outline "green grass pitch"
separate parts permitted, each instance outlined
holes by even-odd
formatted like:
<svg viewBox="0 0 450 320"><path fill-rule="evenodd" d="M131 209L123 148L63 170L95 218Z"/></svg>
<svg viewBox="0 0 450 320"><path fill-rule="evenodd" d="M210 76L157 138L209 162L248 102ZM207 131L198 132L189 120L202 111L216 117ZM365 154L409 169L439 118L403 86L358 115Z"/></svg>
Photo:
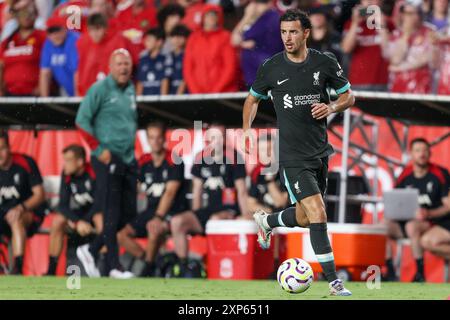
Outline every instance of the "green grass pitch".
<svg viewBox="0 0 450 320"><path fill-rule="evenodd" d="M194 300L216 299L233 300L320 300L329 299L400 300L429 299L444 300L450 296L450 284L386 283L382 282L380 289L369 290L364 282L348 282L347 286L353 293L353 297L329 297L327 283L322 281L315 281L305 293L299 294L290 294L283 291L275 280L271 281L237 281L177 279L142 279L120 280L105 278L97 279L81 278L81 288L76 290L66 289L67 278L61 277L32 277L0 276L0 300L13 299L47 299L51 300L62 299L68 300L77 299L128 299L132 300L143 299Z"/></svg>

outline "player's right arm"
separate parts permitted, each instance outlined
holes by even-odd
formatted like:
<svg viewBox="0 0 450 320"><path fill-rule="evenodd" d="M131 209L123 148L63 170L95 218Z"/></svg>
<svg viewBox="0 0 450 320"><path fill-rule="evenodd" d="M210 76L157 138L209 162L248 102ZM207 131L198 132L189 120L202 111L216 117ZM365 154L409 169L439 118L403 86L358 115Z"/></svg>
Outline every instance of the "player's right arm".
<svg viewBox="0 0 450 320"><path fill-rule="evenodd" d="M269 97L268 92L271 88L268 80L267 79L267 59L258 69L255 81L250 89L250 91L244 103L243 112L243 131L242 144L243 150L248 153L253 146L253 142L250 129L255 118L257 113L258 105L260 100L267 100ZM248 146L247 144L247 140L249 140Z"/></svg>
<svg viewBox="0 0 450 320"><path fill-rule="evenodd" d="M257 113L258 105L260 100L251 94L249 94L246 99L244 103L243 112L243 128L242 147L244 151L248 154L253 147L253 140L250 129ZM247 142L248 139L248 144Z"/></svg>

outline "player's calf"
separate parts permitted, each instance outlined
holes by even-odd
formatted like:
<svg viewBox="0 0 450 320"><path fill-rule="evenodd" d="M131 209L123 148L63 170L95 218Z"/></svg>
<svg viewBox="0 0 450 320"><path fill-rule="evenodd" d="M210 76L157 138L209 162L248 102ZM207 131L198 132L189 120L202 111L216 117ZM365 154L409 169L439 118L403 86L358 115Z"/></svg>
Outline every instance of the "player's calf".
<svg viewBox="0 0 450 320"><path fill-rule="evenodd" d="M46 275L55 275L59 256L61 252L63 244L64 235L65 233L65 229L67 225L67 218L58 213L53 216L52 223L50 231L49 240L49 262L48 269Z"/></svg>

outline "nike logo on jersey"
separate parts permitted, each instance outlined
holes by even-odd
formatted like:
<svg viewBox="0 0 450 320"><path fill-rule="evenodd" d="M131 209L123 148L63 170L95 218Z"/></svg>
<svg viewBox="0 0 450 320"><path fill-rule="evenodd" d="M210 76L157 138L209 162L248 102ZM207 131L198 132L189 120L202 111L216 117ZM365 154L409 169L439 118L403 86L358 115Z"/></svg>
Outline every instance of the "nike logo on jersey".
<svg viewBox="0 0 450 320"><path fill-rule="evenodd" d="M289 78L288 78L286 79L285 79L281 81L277 80L277 85L280 85L285 82L289 80Z"/></svg>

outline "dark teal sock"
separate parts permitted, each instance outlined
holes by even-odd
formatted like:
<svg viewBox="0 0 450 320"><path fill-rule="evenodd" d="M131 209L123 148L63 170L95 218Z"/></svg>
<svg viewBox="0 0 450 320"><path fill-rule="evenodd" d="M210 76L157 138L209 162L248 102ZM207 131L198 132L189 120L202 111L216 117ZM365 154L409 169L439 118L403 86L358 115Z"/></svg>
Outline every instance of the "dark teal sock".
<svg viewBox="0 0 450 320"><path fill-rule="evenodd" d="M311 244L318 260L323 270L324 275L328 282L331 282L337 279L336 270L333 252L329 240L327 232L327 223L311 223L309 229L310 227L310 236Z"/></svg>

